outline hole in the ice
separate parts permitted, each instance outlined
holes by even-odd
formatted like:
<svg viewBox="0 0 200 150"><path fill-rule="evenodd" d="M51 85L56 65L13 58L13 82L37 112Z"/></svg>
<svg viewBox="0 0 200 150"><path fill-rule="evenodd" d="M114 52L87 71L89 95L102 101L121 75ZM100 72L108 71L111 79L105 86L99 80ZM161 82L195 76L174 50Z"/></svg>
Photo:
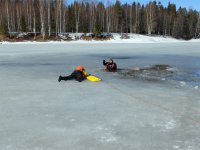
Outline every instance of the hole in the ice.
<svg viewBox="0 0 200 150"><path fill-rule="evenodd" d="M156 64L156 65L149 67L145 67L141 68L137 67L130 69L118 69L118 74L121 78L128 79L133 79L151 81L163 81L184 82L186 86L187 85L196 86L200 86L200 70L196 71L194 72L196 73L192 73L182 70L180 70L172 66L163 64Z"/></svg>
<svg viewBox="0 0 200 150"><path fill-rule="evenodd" d="M138 67L131 69L119 69L118 72L121 77L128 78L137 78L147 80L165 80L167 78L171 77L173 75L173 71L170 70L171 66L163 64L159 64L155 65L151 67L140 68Z"/></svg>

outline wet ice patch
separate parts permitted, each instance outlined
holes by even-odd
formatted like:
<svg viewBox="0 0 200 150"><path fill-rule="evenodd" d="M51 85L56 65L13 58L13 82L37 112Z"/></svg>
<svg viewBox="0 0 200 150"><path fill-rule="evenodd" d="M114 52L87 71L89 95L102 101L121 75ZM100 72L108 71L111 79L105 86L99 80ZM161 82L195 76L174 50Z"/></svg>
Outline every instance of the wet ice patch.
<svg viewBox="0 0 200 150"><path fill-rule="evenodd" d="M44 149L40 147L36 147L36 148L33 149L35 150L44 150Z"/></svg>
<svg viewBox="0 0 200 150"><path fill-rule="evenodd" d="M177 145L174 145L173 148L175 149L179 149L181 147Z"/></svg>
<svg viewBox="0 0 200 150"><path fill-rule="evenodd" d="M180 81L180 85L183 86L187 85L186 84L186 82L182 81Z"/></svg>
<svg viewBox="0 0 200 150"><path fill-rule="evenodd" d="M50 131L48 132L61 133L65 133L67 130L67 128L61 127L46 127L46 130Z"/></svg>
<svg viewBox="0 0 200 150"><path fill-rule="evenodd" d="M200 70L198 70L194 72L196 73L195 74L200 77Z"/></svg>
<svg viewBox="0 0 200 150"><path fill-rule="evenodd" d="M103 142L116 142L117 141L117 137L114 136L110 133L106 133L100 137L100 141Z"/></svg>
<svg viewBox="0 0 200 150"><path fill-rule="evenodd" d="M171 129L175 128L176 124L176 121L172 119L173 120L171 120L167 122L162 122L155 124L151 125L154 127L161 127L164 132L168 131L169 130L173 130Z"/></svg>
<svg viewBox="0 0 200 150"><path fill-rule="evenodd" d="M76 120L77 119L72 119L74 118L70 119L70 122L75 122Z"/></svg>
<svg viewBox="0 0 200 150"><path fill-rule="evenodd" d="M110 129L102 126L98 126L96 129L96 132L98 132L98 135L97 140L101 142L107 142L105 143L113 142L117 142L119 138L118 136L115 136L115 132L114 129Z"/></svg>
<svg viewBox="0 0 200 150"><path fill-rule="evenodd" d="M171 120L165 124L165 129L169 130L174 128L176 125L176 121L175 120Z"/></svg>

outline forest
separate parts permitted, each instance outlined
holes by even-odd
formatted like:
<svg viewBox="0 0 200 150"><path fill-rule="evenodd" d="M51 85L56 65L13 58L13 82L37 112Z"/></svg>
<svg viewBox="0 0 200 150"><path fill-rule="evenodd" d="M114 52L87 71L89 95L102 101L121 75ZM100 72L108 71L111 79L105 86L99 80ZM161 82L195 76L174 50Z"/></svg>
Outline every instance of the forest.
<svg viewBox="0 0 200 150"><path fill-rule="evenodd" d="M175 4L169 2L167 6L163 6L161 2L151 1L145 5L133 1L132 3L122 3L118 0L114 3L109 0L100 1L96 0L74 0L72 3L65 0L0 0L0 35L8 36L14 32L20 33L27 32L32 33L35 35L40 34L44 39L53 35L57 36L58 34L65 33L92 33L95 35L102 33L134 33L155 36L153 35L170 36L179 39L184 39L188 40L194 38L200 38L200 12L191 8L191 9L182 8L182 7L177 8Z"/></svg>

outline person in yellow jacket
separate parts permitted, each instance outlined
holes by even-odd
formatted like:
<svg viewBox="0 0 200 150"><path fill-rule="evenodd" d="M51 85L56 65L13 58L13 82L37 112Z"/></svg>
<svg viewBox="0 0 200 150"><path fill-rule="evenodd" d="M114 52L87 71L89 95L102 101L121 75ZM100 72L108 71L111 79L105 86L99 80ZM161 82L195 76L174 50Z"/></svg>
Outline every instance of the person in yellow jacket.
<svg viewBox="0 0 200 150"><path fill-rule="evenodd" d="M87 73L84 67L82 66L77 66L73 72L72 71L71 75L67 76L62 76L60 75L58 79L58 83L59 82L62 80L67 81L65 80L70 80L74 79L80 82L84 80L85 78L86 80L87 74Z"/></svg>

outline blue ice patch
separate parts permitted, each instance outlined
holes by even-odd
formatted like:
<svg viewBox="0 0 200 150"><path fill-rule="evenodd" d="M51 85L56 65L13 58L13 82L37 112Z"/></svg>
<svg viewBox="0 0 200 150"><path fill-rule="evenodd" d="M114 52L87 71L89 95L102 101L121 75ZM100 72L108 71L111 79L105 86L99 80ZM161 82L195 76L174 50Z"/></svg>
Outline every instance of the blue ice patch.
<svg viewBox="0 0 200 150"><path fill-rule="evenodd" d="M194 73L198 76L200 76L200 70L198 70Z"/></svg>

